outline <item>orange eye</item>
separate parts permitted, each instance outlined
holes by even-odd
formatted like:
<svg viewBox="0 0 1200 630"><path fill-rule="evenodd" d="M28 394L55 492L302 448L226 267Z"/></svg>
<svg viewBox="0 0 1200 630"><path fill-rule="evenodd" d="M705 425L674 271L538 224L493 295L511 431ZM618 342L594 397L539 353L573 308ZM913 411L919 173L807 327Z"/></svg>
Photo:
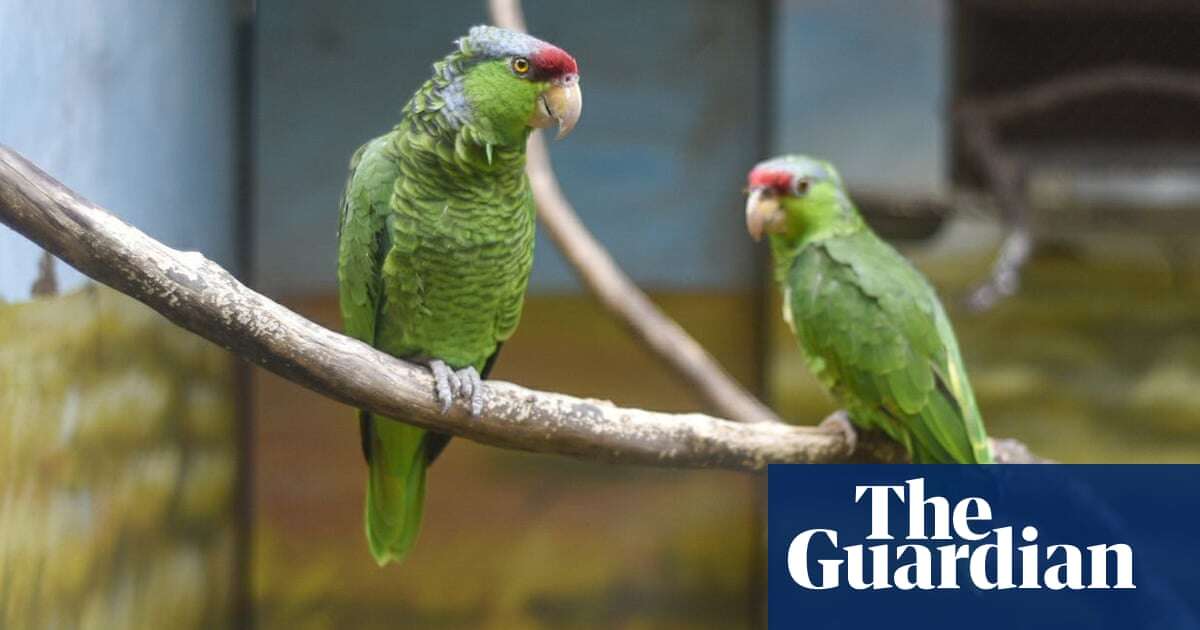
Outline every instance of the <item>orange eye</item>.
<svg viewBox="0 0 1200 630"><path fill-rule="evenodd" d="M525 75L530 69L530 63L525 57L517 57L512 60L511 66L514 72L519 75Z"/></svg>

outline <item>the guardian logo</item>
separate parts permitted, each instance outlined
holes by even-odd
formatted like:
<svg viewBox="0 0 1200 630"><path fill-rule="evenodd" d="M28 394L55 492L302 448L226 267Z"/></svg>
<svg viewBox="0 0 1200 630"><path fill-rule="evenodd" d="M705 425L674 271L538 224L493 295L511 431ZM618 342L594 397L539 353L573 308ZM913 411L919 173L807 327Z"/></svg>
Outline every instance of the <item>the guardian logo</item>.
<svg viewBox="0 0 1200 630"><path fill-rule="evenodd" d="M988 501L978 497L968 497L952 505L947 498L938 496L925 497L924 478L909 479L902 485L855 485L854 502L870 506L870 532L867 541L896 541L889 524L889 510L898 504L907 507L908 525L903 544L888 542L839 546L839 531L832 529L808 529L793 537L787 549L787 569L794 583L807 590L837 589L844 583L854 590L929 590L960 589L960 583L985 590L1002 589L1062 590L1133 589L1133 550L1129 544L1091 544L1084 549L1070 544L1039 545L1037 528L1028 524L1018 530L1022 544L1016 547L1014 526L991 527L992 511ZM933 541L950 541L939 545Z"/></svg>

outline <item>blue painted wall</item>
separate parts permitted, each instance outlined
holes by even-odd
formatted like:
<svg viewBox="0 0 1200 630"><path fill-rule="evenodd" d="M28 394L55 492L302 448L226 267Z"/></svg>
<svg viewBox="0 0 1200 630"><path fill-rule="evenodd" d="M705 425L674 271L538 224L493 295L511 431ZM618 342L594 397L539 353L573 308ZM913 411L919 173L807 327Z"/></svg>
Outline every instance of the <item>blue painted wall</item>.
<svg viewBox="0 0 1200 630"><path fill-rule="evenodd" d="M61 181L159 239L177 247L201 250L224 266L234 263L234 140L233 19L231 2L157 2L150 0L47 0L38 2L0 1L0 142L18 150ZM40 251L20 235L0 226L0 299L19 300L28 297ZM60 279L67 289L82 282L79 274L60 265Z"/></svg>
<svg viewBox="0 0 1200 630"><path fill-rule="evenodd" d="M803 151L832 158L854 185L926 191L942 187L942 84L945 11L942 0L784 0L775 7L774 30L765 33L757 5L716 0L613 1L527 0L533 31L568 48L581 60L586 113L575 135L552 148L562 182L586 222L639 282L652 289L727 289L752 286L755 250L740 228L742 174L760 157L755 145L761 124L774 127L772 151ZM172 245L203 250L225 265L233 261L233 44L229 3L156 3L145 0L114 0L102 6L81 0L55 0L39 3L0 2L0 142L13 146L73 187ZM257 17L255 265L258 285L275 294L327 293L334 287L335 213L348 158L358 144L392 126L404 102L458 35L486 18L481 0L422 3L259 0ZM37 250L19 236L0 228L0 297L25 297L35 272ZM535 292L578 290L578 285L550 242L541 239L533 283ZM773 120L758 120L763 36L774 38Z"/></svg>
<svg viewBox="0 0 1200 630"><path fill-rule="evenodd" d="M776 35L777 64L774 72L777 98L774 152L804 152L833 160L850 185L914 193L936 192L944 188L945 132L943 125L947 9L943 0L783 0Z"/></svg>
<svg viewBox="0 0 1200 630"><path fill-rule="evenodd" d="M745 170L756 160L757 104L761 97L760 18L753 3L676 0L648 3L623 0L601 3L578 0L529 0L525 5L533 32L568 49L580 61L585 104L583 118L574 135L552 148L561 181L585 221L638 281L651 288L700 289L745 287L753 281L753 250L741 227L740 190ZM429 74L431 62L449 52L452 40L486 18L481 1L402 3L374 0L351 3L266 0L258 2L257 163L256 277L259 285L275 295L333 291L334 287L336 207L350 154L360 143L391 128L407 98ZM539 239L533 282L534 291L579 290L574 277L547 239Z"/></svg>

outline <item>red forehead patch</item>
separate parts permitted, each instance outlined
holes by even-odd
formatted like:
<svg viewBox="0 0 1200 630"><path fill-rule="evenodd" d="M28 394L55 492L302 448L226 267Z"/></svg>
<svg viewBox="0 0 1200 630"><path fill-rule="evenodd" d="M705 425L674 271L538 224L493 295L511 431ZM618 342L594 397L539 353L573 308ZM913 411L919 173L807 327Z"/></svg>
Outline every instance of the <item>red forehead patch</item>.
<svg viewBox="0 0 1200 630"><path fill-rule="evenodd" d="M546 45L530 59L541 74L555 79L566 74L578 74L577 64L574 58L563 50L553 45Z"/></svg>
<svg viewBox="0 0 1200 630"><path fill-rule="evenodd" d="M750 172L748 178L748 185L752 188L770 188L781 191L789 190L792 185L792 175L785 171L779 171L763 169L755 169Z"/></svg>

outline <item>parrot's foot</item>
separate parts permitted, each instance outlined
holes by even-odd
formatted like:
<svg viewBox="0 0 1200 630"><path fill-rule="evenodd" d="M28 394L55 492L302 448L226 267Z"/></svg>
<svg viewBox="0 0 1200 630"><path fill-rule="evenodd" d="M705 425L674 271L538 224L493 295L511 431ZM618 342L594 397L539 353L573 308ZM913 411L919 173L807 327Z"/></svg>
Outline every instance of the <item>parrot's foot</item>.
<svg viewBox="0 0 1200 630"><path fill-rule="evenodd" d="M819 424L819 428L829 431L841 433L844 437L848 448L848 454L853 454L857 447L857 431L851 422L848 413L842 409L829 415Z"/></svg>
<svg viewBox="0 0 1200 630"><path fill-rule="evenodd" d="M439 360L433 360L428 363L435 380L435 395L441 406L442 413L447 413L456 398L461 398L470 402L471 416L478 416L482 411L484 397L482 381L476 369L472 366L456 371L451 370L445 363Z"/></svg>

